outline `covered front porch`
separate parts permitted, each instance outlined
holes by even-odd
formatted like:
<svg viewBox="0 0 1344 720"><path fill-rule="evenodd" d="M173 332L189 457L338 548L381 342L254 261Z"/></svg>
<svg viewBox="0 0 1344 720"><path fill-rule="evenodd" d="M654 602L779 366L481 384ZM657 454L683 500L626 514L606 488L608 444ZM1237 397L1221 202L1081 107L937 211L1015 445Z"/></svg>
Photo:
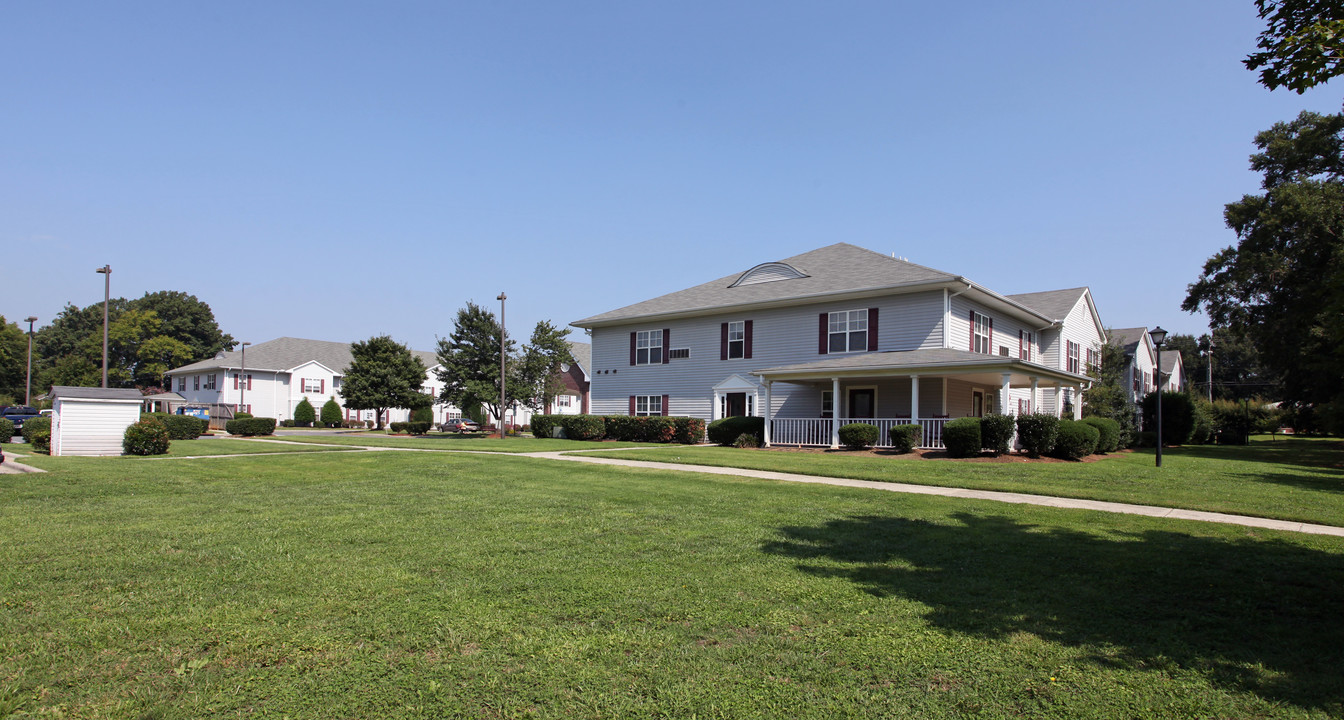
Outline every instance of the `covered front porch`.
<svg viewBox="0 0 1344 720"><path fill-rule="evenodd" d="M839 448L839 427L856 421L875 425L879 431L878 447L891 447L889 429L902 424L919 424L922 429L918 445L921 449L943 449L943 428L950 419L994 413L1013 415L1021 413L1044 412L1078 418L1082 409L1079 397L1089 378L1017 359L946 349L861 354L796 365L759 370L751 373L761 378L764 397L761 403L766 445L791 445ZM787 385L782 402L775 402L775 388Z"/></svg>

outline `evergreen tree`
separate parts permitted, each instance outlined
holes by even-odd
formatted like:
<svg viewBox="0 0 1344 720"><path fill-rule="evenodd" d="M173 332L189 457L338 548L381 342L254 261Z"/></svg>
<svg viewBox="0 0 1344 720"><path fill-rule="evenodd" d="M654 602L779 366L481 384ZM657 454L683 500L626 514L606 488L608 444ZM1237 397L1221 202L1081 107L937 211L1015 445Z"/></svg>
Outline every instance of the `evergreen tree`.
<svg viewBox="0 0 1344 720"><path fill-rule="evenodd" d="M412 410L432 404L433 398L421 391L428 372L422 361L405 346L384 335L351 345L352 361L345 374L340 392L347 408L361 410L375 410L378 430L383 429L383 414L392 407Z"/></svg>
<svg viewBox="0 0 1344 720"><path fill-rule="evenodd" d="M316 420L316 416L315 409L306 397L303 397L295 409L294 414L294 421L297 426L304 427L311 427Z"/></svg>
<svg viewBox="0 0 1344 720"><path fill-rule="evenodd" d="M327 427L337 427L341 425L343 420L341 405L331 396L328 401L322 406L320 414L320 420L323 425Z"/></svg>

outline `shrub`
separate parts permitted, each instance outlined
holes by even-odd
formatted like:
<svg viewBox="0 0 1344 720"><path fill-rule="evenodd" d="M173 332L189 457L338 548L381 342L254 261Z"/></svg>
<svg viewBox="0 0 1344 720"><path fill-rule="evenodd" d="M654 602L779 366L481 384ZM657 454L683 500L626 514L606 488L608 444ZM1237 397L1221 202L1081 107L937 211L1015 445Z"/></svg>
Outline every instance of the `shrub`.
<svg viewBox="0 0 1344 720"><path fill-rule="evenodd" d="M170 445L170 431L158 418L151 418L142 420L127 427L123 437L123 450L124 454L145 456L152 455L161 455L167 453Z"/></svg>
<svg viewBox="0 0 1344 720"><path fill-rule="evenodd" d="M674 422L674 434L671 442L683 444L698 444L705 438L706 425L705 421L699 418L689 417L675 417Z"/></svg>
<svg viewBox="0 0 1344 720"><path fill-rule="evenodd" d="M47 416L32 418L25 421L22 428L22 434L26 442L31 444L34 452L50 453L51 418Z"/></svg>
<svg viewBox="0 0 1344 720"><path fill-rule="evenodd" d="M1117 421L1108 418L1094 417L1085 418L1082 422L1097 429L1099 433L1099 438L1096 444L1095 452L1102 454L1116 451L1119 447L1120 425Z"/></svg>
<svg viewBox="0 0 1344 720"><path fill-rule="evenodd" d="M543 438L548 438L552 436L552 429L555 427L564 427L556 419L561 416L543 415L534 415L531 421L532 432L534 437Z"/></svg>
<svg viewBox="0 0 1344 720"><path fill-rule="evenodd" d="M1165 391L1160 394L1163 414L1162 427L1163 443L1171 445L1181 445L1189 442L1194 430L1195 420L1195 404L1189 395L1183 392ZM1143 421L1145 429L1155 431L1157 427L1156 414L1159 392L1148 393L1142 401Z"/></svg>
<svg viewBox="0 0 1344 720"><path fill-rule="evenodd" d="M1053 448L1057 438L1060 419L1052 415L1044 413L1034 413L1017 416L1017 430L1019 442L1030 457L1037 458L1050 452Z"/></svg>
<svg viewBox="0 0 1344 720"><path fill-rule="evenodd" d="M997 454L1009 453L1015 427L1015 417L1010 415L994 414L989 414L980 418L981 436L982 445Z"/></svg>
<svg viewBox="0 0 1344 720"><path fill-rule="evenodd" d="M412 422L420 422L433 423L433 410L431 406L426 406L412 410L409 420Z"/></svg>
<svg viewBox="0 0 1344 720"><path fill-rule="evenodd" d="M1213 441L1216 435L1215 417L1213 404L1201 397L1195 397L1194 401L1195 405L1194 426L1190 440L1191 444L1207 444Z"/></svg>
<svg viewBox="0 0 1344 720"><path fill-rule="evenodd" d="M1141 431L1136 434L1136 447L1147 448L1152 448L1156 446L1156 432L1152 431Z"/></svg>
<svg viewBox="0 0 1344 720"><path fill-rule="evenodd" d="M243 412L239 411L234 414L234 419L250 419L254 417L251 413Z"/></svg>
<svg viewBox="0 0 1344 720"><path fill-rule="evenodd" d="M14 427L13 422L5 418L0 418L0 444L8 443L14 434Z"/></svg>
<svg viewBox="0 0 1344 720"><path fill-rule="evenodd" d="M712 422L708 425L707 432L709 441L713 443L726 446L734 444L738 437L744 433L749 433L754 435L759 443L763 443L764 433L764 417L743 417L739 416L723 418Z"/></svg>
<svg viewBox="0 0 1344 720"><path fill-rule="evenodd" d="M1211 409L1217 442L1221 444L1247 444L1250 434L1260 432L1271 432L1276 431L1284 415L1259 401L1251 400L1236 401L1230 400L1217 400L1212 404Z"/></svg>
<svg viewBox="0 0 1344 720"><path fill-rule="evenodd" d="M1056 457L1064 459L1077 460L1091 454L1096 448L1100 435L1098 429L1084 422L1064 419L1060 421L1058 435L1052 453Z"/></svg>
<svg viewBox="0 0 1344 720"><path fill-rule="evenodd" d="M333 395L322 407L320 411L320 421L323 426L331 428L340 427L343 421L342 410L339 404L334 399Z"/></svg>
<svg viewBox="0 0 1344 720"><path fill-rule="evenodd" d="M972 417L965 417L952 420L944 425L943 436L943 442L950 456L956 458L961 458L978 456L981 452L982 447L980 418Z"/></svg>
<svg viewBox="0 0 1344 720"><path fill-rule="evenodd" d="M562 416L566 435L569 439L580 440L601 440L606 434L605 417L595 415L573 415L571 416Z"/></svg>
<svg viewBox="0 0 1344 720"><path fill-rule="evenodd" d="M389 427L391 433L405 433L413 435L422 435L427 433L433 423L422 421L407 421L405 422L396 422L390 423Z"/></svg>
<svg viewBox="0 0 1344 720"><path fill-rule="evenodd" d="M141 420L152 419L163 425L168 431L170 440L188 440L195 439L208 430L210 421L187 415L176 415L165 413L157 412L155 413L141 413Z"/></svg>
<svg viewBox="0 0 1344 720"><path fill-rule="evenodd" d="M272 418L245 418L231 420L226 423L225 429L229 434L243 436L272 435L276 426L276 420Z"/></svg>
<svg viewBox="0 0 1344 720"><path fill-rule="evenodd" d="M732 443L732 446L738 448L757 448L761 447L762 443L761 439L752 433L748 432L740 434Z"/></svg>
<svg viewBox="0 0 1344 720"><path fill-rule="evenodd" d="M295 425L301 427L311 427L316 421L316 412L314 408L305 396L296 407L294 411L294 417Z"/></svg>
<svg viewBox="0 0 1344 720"><path fill-rule="evenodd" d="M874 425L863 423L851 423L841 426L838 430L839 442L847 448L853 450L862 450L876 443L879 436L879 429Z"/></svg>
<svg viewBox="0 0 1344 720"><path fill-rule="evenodd" d="M913 451L918 445L922 437L922 426L918 424L904 424L893 426L889 431L889 438L896 453L908 453Z"/></svg>

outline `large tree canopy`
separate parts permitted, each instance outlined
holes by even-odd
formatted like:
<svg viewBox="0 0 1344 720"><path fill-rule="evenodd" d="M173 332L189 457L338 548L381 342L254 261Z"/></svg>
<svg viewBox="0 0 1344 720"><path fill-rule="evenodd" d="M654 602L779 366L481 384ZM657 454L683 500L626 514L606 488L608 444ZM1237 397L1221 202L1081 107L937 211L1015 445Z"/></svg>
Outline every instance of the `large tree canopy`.
<svg viewBox="0 0 1344 720"><path fill-rule="evenodd" d="M1206 263L1201 277L1191 285L1181 308L1191 312L1204 308L1214 327L1224 327L1248 339L1271 372L1282 379L1282 399L1300 405L1332 404L1344 409L1344 115L1326 115L1304 112L1292 123L1280 123L1257 136L1256 145L1262 151L1252 156L1252 167L1264 173L1264 195L1248 195L1226 206L1225 220L1240 240L1236 247L1225 248Z"/></svg>
<svg viewBox="0 0 1344 720"><path fill-rule="evenodd" d="M528 344L524 349L518 363L519 380L525 394L519 399L534 412L543 412L555 396L565 389L559 367L565 364L573 364L574 360L567 339L568 331L557 327L548 321L539 321Z"/></svg>
<svg viewBox="0 0 1344 720"><path fill-rule="evenodd" d="M405 346L384 335L351 344L352 361L343 378L340 393L347 409L376 410L377 429L383 429L383 412L391 408L415 409L432 404L433 398L423 392L427 369L422 361Z"/></svg>
<svg viewBox="0 0 1344 720"><path fill-rule="evenodd" d="M1260 70L1260 83L1272 90L1282 87L1301 93L1344 72L1344 3L1339 0L1256 0L1259 17L1269 23L1258 39L1259 51L1248 56L1244 63L1251 70Z"/></svg>
<svg viewBox="0 0 1344 720"><path fill-rule="evenodd" d="M27 376L27 344L26 329L0 315L0 405L18 404L23 402Z"/></svg>

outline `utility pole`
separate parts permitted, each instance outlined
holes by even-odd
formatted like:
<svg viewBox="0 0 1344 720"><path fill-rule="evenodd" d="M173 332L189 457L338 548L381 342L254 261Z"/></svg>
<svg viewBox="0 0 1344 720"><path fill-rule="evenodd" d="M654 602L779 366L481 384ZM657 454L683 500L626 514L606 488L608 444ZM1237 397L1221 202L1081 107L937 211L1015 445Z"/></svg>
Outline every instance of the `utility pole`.
<svg viewBox="0 0 1344 720"><path fill-rule="evenodd" d="M498 419L500 439L506 438L505 419L506 375L506 355L505 351L506 345L505 304L506 294L502 291L497 298L501 303L500 327L501 331L500 346L500 394L499 415Z"/></svg>
<svg viewBox="0 0 1344 720"><path fill-rule="evenodd" d="M109 264L95 270L97 273L105 275L105 293L103 335L102 376L102 387L107 389L108 385L108 309L110 298L110 276L112 271Z"/></svg>

